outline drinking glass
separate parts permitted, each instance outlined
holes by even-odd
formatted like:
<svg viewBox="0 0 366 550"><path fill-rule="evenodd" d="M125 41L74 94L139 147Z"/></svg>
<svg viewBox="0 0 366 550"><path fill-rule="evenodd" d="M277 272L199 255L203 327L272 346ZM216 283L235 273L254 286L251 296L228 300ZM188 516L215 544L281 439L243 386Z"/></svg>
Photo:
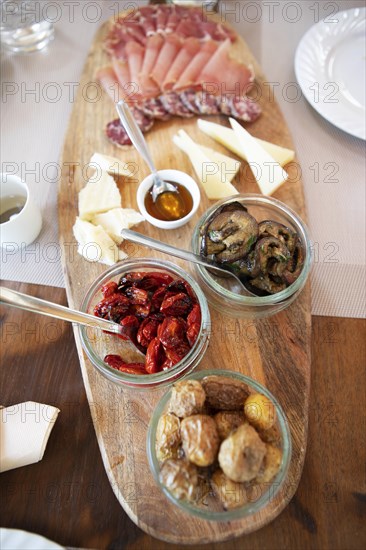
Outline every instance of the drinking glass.
<svg viewBox="0 0 366 550"><path fill-rule="evenodd" d="M43 13L44 3L39 1L29 0L1 0L0 9L0 32L1 48L14 53L25 53L42 50L54 37L54 28L51 22L46 20Z"/></svg>

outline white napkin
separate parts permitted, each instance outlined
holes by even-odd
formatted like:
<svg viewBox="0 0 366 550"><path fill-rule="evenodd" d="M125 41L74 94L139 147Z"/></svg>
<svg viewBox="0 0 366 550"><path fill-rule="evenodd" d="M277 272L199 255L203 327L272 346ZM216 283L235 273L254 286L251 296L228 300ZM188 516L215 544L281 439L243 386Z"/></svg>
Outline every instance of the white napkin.
<svg viewBox="0 0 366 550"><path fill-rule="evenodd" d="M30 464L40 461L43 457L50 433L60 411L55 407L30 401L0 409L0 441L1 445L0 456L0 472L2 472Z"/></svg>

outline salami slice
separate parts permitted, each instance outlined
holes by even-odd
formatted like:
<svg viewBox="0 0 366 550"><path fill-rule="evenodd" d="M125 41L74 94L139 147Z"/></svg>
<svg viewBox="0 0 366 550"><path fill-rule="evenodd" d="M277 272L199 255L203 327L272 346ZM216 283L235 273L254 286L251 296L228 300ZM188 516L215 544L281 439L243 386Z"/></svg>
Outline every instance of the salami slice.
<svg viewBox="0 0 366 550"><path fill-rule="evenodd" d="M249 97L245 96L241 97L234 97L232 103L233 107L233 111L232 116L240 120L247 122L253 122L259 117L261 113L261 109L258 103Z"/></svg>
<svg viewBox="0 0 366 550"><path fill-rule="evenodd" d="M205 115L209 115L213 116L221 113L220 107L218 103L217 97L212 94L201 91L196 93L196 104L199 110L200 114Z"/></svg>
<svg viewBox="0 0 366 550"><path fill-rule="evenodd" d="M194 116L194 114L191 110L187 108L181 100L179 94L173 92L160 95L160 99L166 111L170 113L174 116L178 116L184 118L189 118Z"/></svg>
<svg viewBox="0 0 366 550"><path fill-rule="evenodd" d="M118 146L132 145L132 143L119 119L116 119L111 122L107 124L105 132L108 139ZM154 123L154 119L147 116L137 107L132 107L133 115L138 125L143 133L148 132L152 127Z"/></svg>
<svg viewBox="0 0 366 550"><path fill-rule="evenodd" d="M179 95L182 102L191 112L197 115L201 115L201 111L196 102L196 92L193 90L187 90L185 91L180 93Z"/></svg>
<svg viewBox="0 0 366 550"><path fill-rule="evenodd" d="M162 102L159 98L153 98L144 101L139 105L145 115L153 119L157 120L161 120L165 121L171 119L171 114L166 111Z"/></svg>

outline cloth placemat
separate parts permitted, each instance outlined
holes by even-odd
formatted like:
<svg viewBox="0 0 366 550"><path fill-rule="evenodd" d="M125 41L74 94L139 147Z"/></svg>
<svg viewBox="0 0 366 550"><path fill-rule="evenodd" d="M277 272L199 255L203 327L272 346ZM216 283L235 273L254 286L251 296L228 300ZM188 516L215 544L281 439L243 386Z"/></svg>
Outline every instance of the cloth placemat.
<svg viewBox="0 0 366 550"><path fill-rule="evenodd" d="M294 57L296 48L303 34L320 19L329 15L330 5L341 10L365 5L363 1L313 2L238 2L234 0L220 0L220 14L245 38L268 78L268 87L272 90L283 111L293 137L302 171L308 214L308 222L314 245L314 267L312 273L312 314L317 315L351 317L365 317L365 143L337 129L315 112L302 95L294 74ZM59 19L55 24L56 36L47 51L27 56L11 56L3 54L1 60L2 95L1 102L1 171L11 171L25 178L42 210L44 224L38 240L23 251L1 249L1 279L64 287L57 227L57 195L58 161L73 103L72 99L93 37L101 22L114 14L117 4L122 11L125 3L106 0L100 0L85 10L86 3L75 4L70 13L70 3L59 2ZM128 3L141 6L147 2L141 1Z"/></svg>

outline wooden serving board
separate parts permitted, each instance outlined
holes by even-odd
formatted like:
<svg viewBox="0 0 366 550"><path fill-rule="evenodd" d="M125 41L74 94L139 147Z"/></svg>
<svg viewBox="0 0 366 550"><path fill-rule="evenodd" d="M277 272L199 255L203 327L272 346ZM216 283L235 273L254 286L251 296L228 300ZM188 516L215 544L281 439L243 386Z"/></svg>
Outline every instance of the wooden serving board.
<svg viewBox="0 0 366 550"><path fill-rule="evenodd" d="M310 290L308 284L299 298L286 311L264 320L237 320L220 314L211 308L212 332L209 348L198 369L227 368L249 375L266 386L278 399L287 416L291 430L293 450L288 480L283 490L261 511L244 520L228 522L209 522L186 515L169 502L156 485L148 466L145 441L148 424L155 406L165 390L142 392L122 389L108 381L97 372L83 353L77 329L75 335L84 383L105 468L115 495L130 518L142 529L153 536L173 543L190 544L222 541L256 530L274 519L289 502L296 490L302 472L307 440L307 427L310 378ZM108 63L108 59L102 48L102 42L110 23L106 23L97 34L87 60L65 141L61 162L63 168L59 188L59 226L68 299L71 307L79 308L84 294L92 282L106 267L100 264L89 263L73 251L75 242L72 231L78 207L78 193L89 178L85 168L94 152L115 156L135 166L135 178L118 181L124 206L136 208L136 191L138 183L148 174L148 169L133 148L119 149L108 142L104 135L105 124L116 117L115 107L106 95L94 103L88 96L96 69ZM183 127L193 139L227 153L197 129L196 118L185 120L176 118L167 123L157 123L146 137L158 169L178 168L195 176L189 160L172 142L172 136ZM264 113L249 129L255 136L289 148L294 148L285 122L277 104L263 93L260 102ZM145 222L137 228L140 232L188 249L193 228L202 213L212 204L201 189L202 198L200 208L192 221L181 229L169 231L159 230ZM302 186L295 163L287 168L290 174L289 180L274 196L289 205L304 219L305 211ZM232 48L237 56L254 65L258 87L263 90L264 76L244 41L239 39ZM234 183L240 193L260 191L245 162ZM164 256L124 242L123 248L130 254L140 257L148 256L164 258ZM225 117L209 117L214 122L225 123Z"/></svg>

